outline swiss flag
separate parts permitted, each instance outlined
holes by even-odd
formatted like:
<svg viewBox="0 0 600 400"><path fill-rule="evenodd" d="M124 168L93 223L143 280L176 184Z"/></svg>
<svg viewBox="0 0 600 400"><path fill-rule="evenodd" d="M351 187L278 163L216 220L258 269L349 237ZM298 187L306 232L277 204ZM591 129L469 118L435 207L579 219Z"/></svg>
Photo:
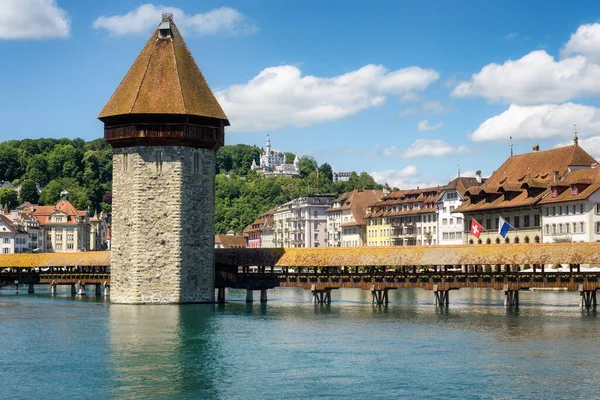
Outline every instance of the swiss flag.
<svg viewBox="0 0 600 400"><path fill-rule="evenodd" d="M474 219L472 219L470 233L477 238L479 238L481 231L482 233L483 228L484 227L480 224Z"/></svg>

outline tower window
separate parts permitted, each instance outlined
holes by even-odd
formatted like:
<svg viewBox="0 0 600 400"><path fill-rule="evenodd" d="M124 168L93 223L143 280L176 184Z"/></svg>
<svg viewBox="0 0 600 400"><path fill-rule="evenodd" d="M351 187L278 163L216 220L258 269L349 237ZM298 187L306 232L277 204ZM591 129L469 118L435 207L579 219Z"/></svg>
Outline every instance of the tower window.
<svg viewBox="0 0 600 400"><path fill-rule="evenodd" d="M122 167L123 165L123 171L126 172L127 172L128 168L128 154L123 154L123 158L122 163L123 161Z"/></svg>
<svg viewBox="0 0 600 400"><path fill-rule="evenodd" d="M156 154L156 167L158 171L162 171L163 159L163 152L161 151L157 151Z"/></svg>
<svg viewBox="0 0 600 400"><path fill-rule="evenodd" d="M193 159L193 170L196 174L200 173L200 154L196 152L196 153L193 154L194 158Z"/></svg>

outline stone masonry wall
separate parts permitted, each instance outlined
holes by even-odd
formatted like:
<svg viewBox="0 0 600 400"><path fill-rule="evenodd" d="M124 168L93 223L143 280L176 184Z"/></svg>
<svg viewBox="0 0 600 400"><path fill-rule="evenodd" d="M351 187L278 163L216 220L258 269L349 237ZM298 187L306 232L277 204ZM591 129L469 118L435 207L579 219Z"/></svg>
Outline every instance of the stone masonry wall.
<svg viewBox="0 0 600 400"><path fill-rule="evenodd" d="M215 156L212 150L190 148L186 147L139 146L114 149L113 164L113 209L112 232L111 299L113 303L173 303L214 302L214 176Z"/></svg>

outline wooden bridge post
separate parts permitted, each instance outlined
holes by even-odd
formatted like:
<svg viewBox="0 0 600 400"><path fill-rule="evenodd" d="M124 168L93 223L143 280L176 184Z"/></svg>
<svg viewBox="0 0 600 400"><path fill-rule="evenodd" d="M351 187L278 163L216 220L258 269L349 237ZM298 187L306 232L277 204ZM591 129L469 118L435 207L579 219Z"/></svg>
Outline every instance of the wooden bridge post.
<svg viewBox="0 0 600 400"><path fill-rule="evenodd" d="M389 301L388 288L381 289L377 289L376 290L375 285L371 285L372 300L372 304L381 305L388 305Z"/></svg>
<svg viewBox="0 0 600 400"><path fill-rule="evenodd" d="M247 289L246 299L246 303L253 303L253 290L249 289Z"/></svg>
<svg viewBox="0 0 600 400"><path fill-rule="evenodd" d="M592 309L596 309L597 305L597 300L596 289L590 290L585 290L583 284L579 284L578 290L579 290L581 298L580 304L582 308L586 308L588 310Z"/></svg>
<svg viewBox="0 0 600 400"><path fill-rule="evenodd" d="M28 287L28 294L34 294L34 284L30 283Z"/></svg>
<svg viewBox="0 0 600 400"><path fill-rule="evenodd" d="M262 303L266 303L267 301L267 289L261 289L260 294L260 302Z"/></svg>
<svg viewBox="0 0 600 400"><path fill-rule="evenodd" d="M448 307L449 305L449 290L445 289L438 289L438 285L434 285L433 289L435 297L435 305L439 307Z"/></svg>
<svg viewBox="0 0 600 400"><path fill-rule="evenodd" d="M217 289L217 300L218 304L224 304L225 302L225 288L224 288L221 287Z"/></svg>
<svg viewBox="0 0 600 400"><path fill-rule="evenodd" d="M503 289L504 290L505 298L504 304L507 308L512 306L517 307L519 306L519 290L509 289L509 285L508 284L504 284Z"/></svg>
<svg viewBox="0 0 600 400"><path fill-rule="evenodd" d="M76 287L74 283L72 283L71 286L71 295L76 295Z"/></svg>
<svg viewBox="0 0 600 400"><path fill-rule="evenodd" d="M101 285L102 284L98 283L96 284L95 285L95 295L97 296L101 296Z"/></svg>
<svg viewBox="0 0 600 400"><path fill-rule="evenodd" d="M78 295L84 296L86 294L85 291L85 284L83 283L79 283L79 286Z"/></svg>

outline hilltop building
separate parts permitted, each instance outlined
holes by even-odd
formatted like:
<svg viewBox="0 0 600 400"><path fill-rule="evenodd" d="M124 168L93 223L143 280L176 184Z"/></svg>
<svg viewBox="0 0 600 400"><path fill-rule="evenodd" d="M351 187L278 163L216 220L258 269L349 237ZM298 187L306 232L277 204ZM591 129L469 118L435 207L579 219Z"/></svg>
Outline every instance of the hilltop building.
<svg viewBox="0 0 600 400"><path fill-rule="evenodd" d="M273 242L275 247L323 247L327 246L328 237L327 234L327 218L325 211L330 208L336 196L323 194L324 195L313 195L295 199L276 208L273 214L274 229Z"/></svg>
<svg viewBox="0 0 600 400"><path fill-rule="evenodd" d="M375 202L381 198L384 193L380 190L355 190L342 195L334 200L332 205L329 209L325 210L327 217L328 247L351 247L364 246L367 244L366 237L366 229L367 223L365 219L366 211L368 205Z"/></svg>
<svg viewBox="0 0 600 400"><path fill-rule="evenodd" d="M267 176L285 176L300 177L299 159L296 154L293 164L286 164L286 156L284 152L272 150L269 136L267 136L266 147L259 160L260 164L258 166L254 159L251 166L252 171L261 172Z"/></svg>
<svg viewBox="0 0 600 400"><path fill-rule="evenodd" d="M111 301L115 303L183 303L214 302L214 201L215 153L224 143L225 127L230 125L228 119L205 80L173 20L172 14L165 13L157 27L98 117L104 124L104 139L113 147L113 209L111 231L112 242L111 279Z"/></svg>
<svg viewBox="0 0 600 400"><path fill-rule="evenodd" d="M352 173L353 172L342 172L334 171L333 174L333 182L335 183L339 181L347 181L349 180Z"/></svg>
<svg viewBox="0 0 600 400"><path fill-rule="evenodd" d="M542 208L540 203L554 188L563 195L561 183L570 174L578 170L588 169L596 164L596 160L580 147L576 135L573 145L540 151L538 146L534 146L533 151L525 154L511 155L483 184L469 188L465 192L465 202L454 211L464 215L465 243L518 243L541 242L544 236L542 232ZM508 235L503 240L497 233L500 216L515 228L509 230ZM485 228L478 239L469 235L471 218L476 220ZM575 181L576 190L584 188L582 180L580 188ZM565 196L559 198L572 206ZM590 178L581 177L586 183ZM544 204L550 204L551 200L546 200ZM577 179L577 173L573 179ZM578 198L573 200L584 200Z"/></svg>

